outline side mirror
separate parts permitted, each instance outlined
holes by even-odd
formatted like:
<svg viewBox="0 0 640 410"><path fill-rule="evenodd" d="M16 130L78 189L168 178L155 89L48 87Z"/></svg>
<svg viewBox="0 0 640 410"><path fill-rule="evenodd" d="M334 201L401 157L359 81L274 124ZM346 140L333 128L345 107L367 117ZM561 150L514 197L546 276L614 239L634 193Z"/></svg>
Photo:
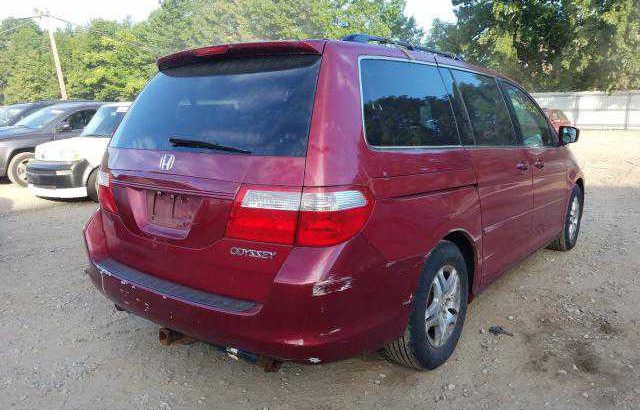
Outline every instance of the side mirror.
<svg viewBox="0 0 640 410"><path fill-rule="evenodd" d="M57 125L55 132L56 131L57 133L61 133L65 132L70 131L72 127L71 126L69 123L64 122Z"/></svg>
<svg viewBox="0 0 640 410"><path fill-rule="evenodd" d="M562 145L564 145L577 142L579 137L580 132L578 128L571 126L560 126L559 131L560 141Z"/></svg>

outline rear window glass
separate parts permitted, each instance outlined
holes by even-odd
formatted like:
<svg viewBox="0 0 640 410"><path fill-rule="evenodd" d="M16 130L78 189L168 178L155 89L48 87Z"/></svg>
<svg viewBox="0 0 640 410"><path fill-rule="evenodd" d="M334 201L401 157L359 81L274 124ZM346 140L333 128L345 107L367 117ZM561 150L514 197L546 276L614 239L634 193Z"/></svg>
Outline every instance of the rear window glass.
<svg viewBox="0 0 640 410"><path fill-rule="evenodd" d="M220 60L168 69L156 75L142 92L116 132L112 141L113 147L160 150L175 150L225 153L192 146L175 146L168 140L175 139L199 141L213 145L230 147L257 155L288 156L304 156L306 152L310 122L321 57L314 55L293 56L261 57Z"/></svg>
<svg viewBox="0 0 640 410"><path fill-rule="evenodd" d="M465 71L452 70L453 75L464 101L474 133L476 145L501 146L512 146L517 144L510 118L505 102L494 78Z"/></svg>
<svg viewBox="0 0 640 410"><path fill-rule="evenodd" d="M448 96L437 68L429 65L396 61L371 59L362 59L361 65L364 117L367 142L374 146L439 146L460 144Z"/></svg>
<svg viewBox="0 0 640 410"><path fill-rule="evenodd" d="M81 136L90 137L110 137L120 123L127 111L128 107L118 106L102 106L95 114L83 130Z"/></svg>

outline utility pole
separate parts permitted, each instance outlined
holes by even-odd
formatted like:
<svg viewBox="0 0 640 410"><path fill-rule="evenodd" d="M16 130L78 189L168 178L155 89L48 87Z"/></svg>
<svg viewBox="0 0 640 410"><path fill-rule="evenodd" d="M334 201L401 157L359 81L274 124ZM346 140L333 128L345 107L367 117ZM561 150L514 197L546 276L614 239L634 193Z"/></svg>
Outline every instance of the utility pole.
<svg viewBox="0 0 640 410"><path fill-rule="evenodd" d="M61 94L61 100L67 100L68 98L65 85L62 71L59 58L57 47L55 39L53 32L50 27L47 31L48 31L49 38L53 56L56 72Z"/></svg>
<svg viewBox="0 0 640 410"><path fill-rule="evenodd" d="M46 31L47 31L49 39L55 67L57 77L59 85L61 97L62 100L67 100L68 98L60 61L57 47L54 35L54 25L51 17L47 11L42 11L36 10L43 26Z"/></svg>

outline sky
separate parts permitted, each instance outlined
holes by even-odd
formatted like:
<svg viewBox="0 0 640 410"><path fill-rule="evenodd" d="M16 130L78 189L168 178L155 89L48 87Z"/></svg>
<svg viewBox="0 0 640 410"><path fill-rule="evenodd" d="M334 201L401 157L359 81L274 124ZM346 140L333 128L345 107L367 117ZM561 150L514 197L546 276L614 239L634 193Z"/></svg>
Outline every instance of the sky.
<svg viewBox="0 0 640 410"><path fill-rule="evenodd" d="M406 0L407 5L404 13L409 16L413 16L416 20L417 24L422 27L428 32L429 28L431 27L431 23L434 18L438 18L447 22L456 22L456 17L453 11L453 7L450 0Z"/></svg>
<svg viewBox="0 0 640 410"><path fill-rule="evenodd" d="M84 24L94 18L100 18L116 20L121 20L129 17L134 21L144 20L152 10L158 7L158 0L27 0L0 0L0 20L9 17L26 17L34 14L34 9L43 10L77 24ZM406 15L415 17L417 23L427 31L430 27L433 18L439 18L443 20L453 22L455 18L450 0L407 0ZM57 23L60 27L64 23Z"/></svg>

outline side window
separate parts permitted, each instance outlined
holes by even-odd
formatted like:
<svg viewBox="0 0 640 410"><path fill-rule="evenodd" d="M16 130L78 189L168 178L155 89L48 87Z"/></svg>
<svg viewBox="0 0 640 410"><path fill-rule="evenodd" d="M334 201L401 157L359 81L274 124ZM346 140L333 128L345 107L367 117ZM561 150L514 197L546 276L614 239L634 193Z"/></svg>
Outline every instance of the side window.
<svg viewBox="0 0 640 410"><path fill-rule="evenodd" d="M94 108L89 110L84 110L76 112L67 117L64 121L70 125L70 130L80 130L84 128L94 115L96 111Z"/></svg>
<svg viewBox="0 0 640 410"><path fill-rule="evenodd" d="M513 146L517 144L508 111L495 79L491 77L464 71L452 70L454 78L464 101L474 133L476 145L503 146Z"/></svg>
<svg viewBox="0 0 640 410"><path fill-rule="evenodd" d="M502 86L515 115L520 131L524 145L529 147L552 146L556 145L549 127L547 121L536 105L522 90L511 84L501 81ZM553 113L557 118L557 112Z"/></svg>
<svg viewBox="0 0 640 410"><path fill-rule="evenodd" d="M437 68L429 65L390 60L362 59L361 70L365 132L368 143L374 146L437 146L460 145L459 139L448 96Z"/></svg>
<svg viewBox="0 0 640 410"><path fill-rule="evenodd" d="M475 143L468 115L459 90L454 81L453 75L449 69L441 68L440 71L446 88L451 98L451 102L454 112L459 134L463 145L474 145Z"/></svg>

